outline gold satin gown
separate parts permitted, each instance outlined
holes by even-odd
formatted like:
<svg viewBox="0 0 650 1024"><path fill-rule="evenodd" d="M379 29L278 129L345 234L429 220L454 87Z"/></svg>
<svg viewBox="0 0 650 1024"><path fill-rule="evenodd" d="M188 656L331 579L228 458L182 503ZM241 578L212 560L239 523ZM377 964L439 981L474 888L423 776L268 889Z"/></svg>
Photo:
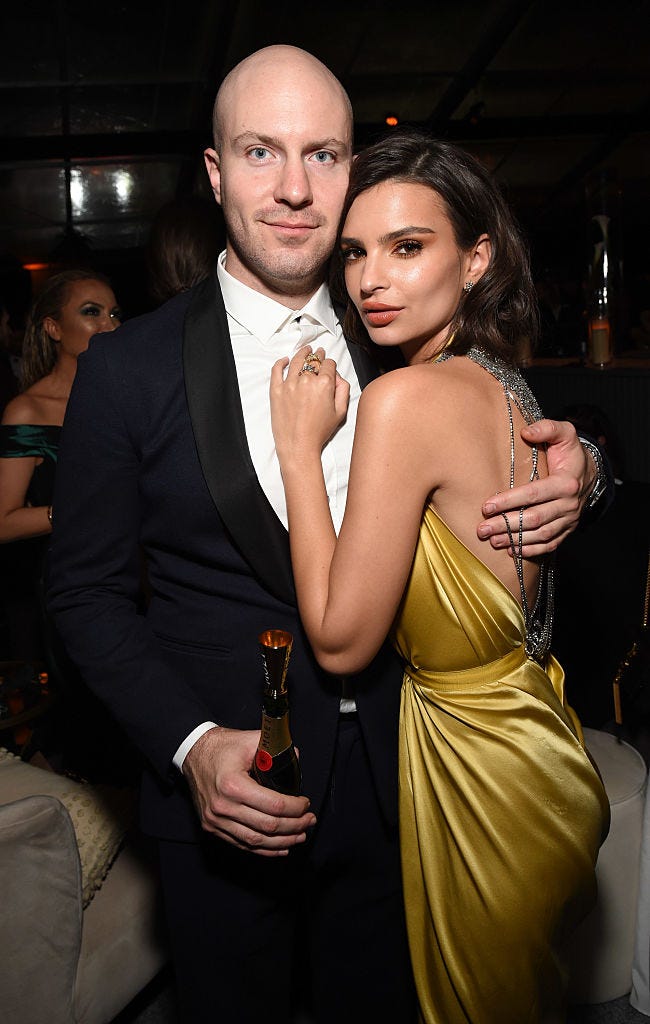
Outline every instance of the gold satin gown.
<svg viewBox="0 0 650 1024"><path fill-rule="evenodd" d="M599 777L583 748L580 726L564 700L564 673L552 655L546 659L546 671L524 653L525 624L520 605L501 581L452 533L431 507L424 514L411 574L394 628L394 641L405 662L400 723L400 829L407 926L422 1020L429 1024L549 1024L564 1020L565 978L560 955L562 940L595 903L595 860L609 821L609 804Z"/></svg>

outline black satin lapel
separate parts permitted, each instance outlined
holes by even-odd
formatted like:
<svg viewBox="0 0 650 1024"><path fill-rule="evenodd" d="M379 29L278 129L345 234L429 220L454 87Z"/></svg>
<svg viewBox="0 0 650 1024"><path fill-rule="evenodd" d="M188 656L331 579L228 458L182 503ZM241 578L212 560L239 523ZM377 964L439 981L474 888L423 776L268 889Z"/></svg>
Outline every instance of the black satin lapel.
<svg viewBox="0 0 650 1024"><path fill-rule="evenodd" d="M269 502L256 476L247 442L234 360L228 332L225 308L215 274L197 288L185 321L183 345L183 360L186 395L199 458L205 479L220 516L235 545L265 586L277 597L295 605L295 592L292 578L288 534Z"/></svg>
<svg viewBox="0 0 650 1024"><path fill-rule="evenodd" d="M373 379L379 375L379 369L372 357L357 344L353 342L347 342L350 354L359 382L359 384L362 389Z"/></svg>

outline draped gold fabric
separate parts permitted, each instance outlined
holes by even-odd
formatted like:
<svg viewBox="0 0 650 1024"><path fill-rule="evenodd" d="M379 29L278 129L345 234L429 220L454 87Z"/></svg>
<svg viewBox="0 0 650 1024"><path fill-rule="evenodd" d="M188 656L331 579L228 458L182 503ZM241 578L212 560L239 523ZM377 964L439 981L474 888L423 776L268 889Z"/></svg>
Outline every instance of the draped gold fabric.
<svg viewBox="0 0 650 1024"><path fill-rule="evenodd" d="M429 1024L549 1024L563 1020L565 979L559 952L563 940L595 901L595 859L608 825L609 807L601 782L582 745L580 726L564 700L564 673L552 656L545 671L523 652L524 622L520 606L505 586L459 541L432 509L425 511L411 575L394 628L394 641L405 662L400 731L400 823L407 925L422 1020Z"/></svg>

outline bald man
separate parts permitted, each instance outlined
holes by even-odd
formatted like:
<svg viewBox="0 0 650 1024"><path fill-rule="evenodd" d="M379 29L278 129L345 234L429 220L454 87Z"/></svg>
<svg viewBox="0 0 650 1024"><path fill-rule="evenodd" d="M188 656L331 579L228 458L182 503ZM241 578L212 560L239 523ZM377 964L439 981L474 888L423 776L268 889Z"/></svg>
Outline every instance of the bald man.
<svg viewBox="0 0 650 1024"><path fill-rule="evenodd" d="M352 111L340 82L313 56L292 47L273 45L245 59L223 81L215 103L215 146L204 154L212 188L225 216L228 243L212 278L109 337L97 337L82 358L67 413L57 474L49 597L58 627L89 685L105 701L148 760L142 793L142 826L159 841L165 903L184 1020L287 1024L301 999L316 1022L411 1021L414 1003L403 921L397 837L397 731L401 667L387 649L357 678L341 680L319 670L301 629L292 582L283 489L271 435L268 392L270 370L276 359L317 338L352 385L347 422L323 450L323 466L335 525L342 520L359 389L377 372L364 352L348 348L324 281L352 159ZM295 637L289 672L292 732L300 751L304 796L282 796L256 784L248 774L258 741L262 683L256 636L268 627L288 629ZM534 495L520 489L491 500L491 511L542 501L525 513L526 542L551 547L578 519L578 492L587 492L594 476L571 433L559 425L548 478ZM145 552L152 597L145 617L137 613L140 548ZM481 526L500 545L500 527Z"/></svg>

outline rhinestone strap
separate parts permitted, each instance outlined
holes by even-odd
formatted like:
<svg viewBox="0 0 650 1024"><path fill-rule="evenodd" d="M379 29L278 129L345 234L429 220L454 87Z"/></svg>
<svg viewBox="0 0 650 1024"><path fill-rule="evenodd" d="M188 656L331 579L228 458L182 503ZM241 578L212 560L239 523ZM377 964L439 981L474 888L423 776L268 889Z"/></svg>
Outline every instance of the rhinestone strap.
<svg viewBox="0 0 650 1024"><path fill-rule="evenodd" d="M550 648L553 620L554 598L554 556L547 556L541 561L537 594L531 610L529 606L524 583L522 550L523 536L523 507L519 511L517 535L516 539L507 516L503 513L520 589L521 603L526 628L525 649L528 656L542 662ZM471 347L465 355L489 373L502 385L508 411L510 450L510 489L515 487L515 433L512 406L513 402L528 425L542 418L542 411L533 393L517 368L477 347ZM538 479L538 446L532 446L532 465L530 481ZM453 357L452 353L443 351L436 361L443 362Z"/></svg>

